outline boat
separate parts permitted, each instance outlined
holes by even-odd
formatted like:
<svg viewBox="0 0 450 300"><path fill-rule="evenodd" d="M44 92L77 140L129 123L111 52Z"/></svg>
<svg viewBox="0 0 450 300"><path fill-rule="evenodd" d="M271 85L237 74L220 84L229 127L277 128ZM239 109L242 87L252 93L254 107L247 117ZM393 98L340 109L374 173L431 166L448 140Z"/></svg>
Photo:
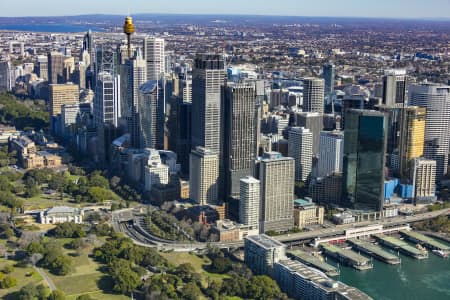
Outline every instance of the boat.
<svg viewBox="0 0 450 300"><path fill-rule="evenodd" d="M448 258L449 256L450 255L446 252L441 250L434 249L436 250L432 250L433 253L439 256L444 258Z"/></svg>

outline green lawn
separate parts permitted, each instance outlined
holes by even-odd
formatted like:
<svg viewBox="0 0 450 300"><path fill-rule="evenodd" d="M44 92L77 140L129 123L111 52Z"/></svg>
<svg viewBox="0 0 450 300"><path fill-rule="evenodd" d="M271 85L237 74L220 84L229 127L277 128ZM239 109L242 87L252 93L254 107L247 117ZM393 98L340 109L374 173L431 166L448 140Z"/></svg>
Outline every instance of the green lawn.
<svg viewBox="0 0 450 300"><path fill-rule="evenodd" d="M35 284L44 283L42 277L31 267L24 267L26 268L18 267L14 267L14 271L10 275L15 278L16 278L18 283L17 286L9 289L0 289L0 298L3 299L6 295L16 291L20 290L20 288L30 283ZM8 265L14 266L16 262L15 261L7 260L3 258L0 258L0 270L1 270ZM26 276L28 275L32 274L32 276Z"/></svg>
<svg viewBox="0 0 450 300"><path fill-rule="evenodd" d="M24 206L25 210L41 209L54 207L55 206L68 206L77 207L80 205L75 203L69 202L73 199L66 197L64 199L62 201L59 194L50 195L42 194L31 198L27 198L17 197L20 199L24 201Z"/></svg>
<svg viewBox="0 0 450 300"><path fill-rule="evenodd" d="M75 271L67 276L60 276L54 275L46 271L58 289L62 290L66 295L68 300L74 300L77 296L85 294L90 294L94 299L101 300L105 299L118 300L130 299L122 295L110 294L102 290L99 286L107 290L111 289L107 276L99 270L100 265L89 256L92 252L92 246L88 247L81 251L79 256L73 256L76 251L64 249L65 254L72 255L74 261ZM56 239L62 246L68 243L73 239Z"/></svg>
<svg viewBox="0 0 450 300"><path fill-rule="evenodd" d="M168 252L170 253L159 253L164 257L171 263L177 266L184 263L190 263L194 268L196 272L201 274L203 278L203 282L206 283L208 278L211 280L216 280L221 282L224 278L229 278L229 276L225 274L218 274L207 272L204 267L211 265L211 260L205 256L202 258L194 254L188 253Z"/></svg>

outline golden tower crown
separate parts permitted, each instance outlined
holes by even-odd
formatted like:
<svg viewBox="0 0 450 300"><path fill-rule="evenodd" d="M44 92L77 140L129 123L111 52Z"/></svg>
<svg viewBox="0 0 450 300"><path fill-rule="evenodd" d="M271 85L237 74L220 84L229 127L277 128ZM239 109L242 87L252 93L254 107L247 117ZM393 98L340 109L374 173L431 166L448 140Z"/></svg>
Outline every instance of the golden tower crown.
<svg viewBox="0 0 450 300"><path fill-rule="evenodd" d="M135 31L135 27L133 23L132 17L129 17L129 16L125 18L125 22L123 27L125 35L126 34L133 34Z"/></svg>

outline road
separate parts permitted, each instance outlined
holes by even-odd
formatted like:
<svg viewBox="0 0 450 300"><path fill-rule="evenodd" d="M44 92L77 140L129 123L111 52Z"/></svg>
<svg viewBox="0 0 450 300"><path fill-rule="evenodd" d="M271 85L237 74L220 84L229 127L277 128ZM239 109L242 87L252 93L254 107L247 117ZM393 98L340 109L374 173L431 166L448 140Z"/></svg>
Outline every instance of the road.
<svg viewBox="0 0 450 300"><path fill-rule="evenodd" d="M48 276L44 270L35 266L34 267L34 268L43 278L46 282L50 290L52 291L56 290L56 287L50 277L48 277Z"/></svg>
<svg viewBox="0 0 450 300"><path fill-rule="evenodd" d="M371 225L381 225L390 227L400 225L407 224L429 219L435 218L442 215L450 215L450 209L445 209L437 211L420 214L412 216L402 216L374 221L369 221L343 225L339 225L328 228L323 228L315 230L292 234L287 234L273 237L281 242L286 243L313 239L319 237L321 238L344 234L345 230L353 228ZM115 224L113 228L117 229L132 238L135 243L142 246L152 247L156 247L161 250L170 250L184 252L195 250L199 250L207 248L208 243L191 242L193 243L175 243L177 242L166 243L154 240L150 240L148 235L144 236L133 228L133 226L124 226L120 224ZM237 241L235 242L221 242L209 243L222 249L243 247L244 241ZM113 216L113 220L117 221L120 219ZM122 209L121 214L125 213Z"/></svg>

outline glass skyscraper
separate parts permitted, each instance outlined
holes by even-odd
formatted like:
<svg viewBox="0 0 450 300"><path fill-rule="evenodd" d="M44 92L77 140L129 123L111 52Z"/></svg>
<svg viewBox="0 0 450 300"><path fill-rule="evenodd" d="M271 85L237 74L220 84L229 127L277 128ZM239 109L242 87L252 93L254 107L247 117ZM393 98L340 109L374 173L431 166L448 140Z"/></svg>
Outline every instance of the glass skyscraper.
<svg viewBox="0 0 450 300"><path fill-rule="evenodd" d="M383 203L384 175L386 144L386 122L384 114L376 111L360 110L351 109L345 114L346 126L344 140L344 157L343 161L344 169L344 204L355 209L362 210L381 211Z"/></svg>

